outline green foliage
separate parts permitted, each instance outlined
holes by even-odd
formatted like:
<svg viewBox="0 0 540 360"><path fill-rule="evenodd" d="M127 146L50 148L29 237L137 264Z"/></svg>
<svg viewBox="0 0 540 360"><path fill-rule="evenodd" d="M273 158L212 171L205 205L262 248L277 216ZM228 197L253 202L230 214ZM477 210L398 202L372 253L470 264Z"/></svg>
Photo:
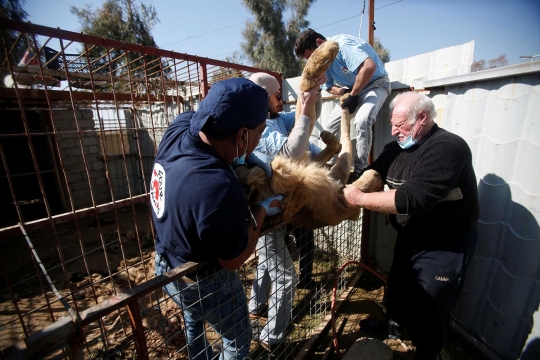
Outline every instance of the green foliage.
<svg viewBox="0 0 540 360"><path fill-rule="evenodd" d="M25 21L28 16L27 12L23 9L23 5L26 3L26 0L0 0L0 17L18 21ZM14 49L12 50L10 59L12 59L16 65L23 56L29 46L33 45L33 39L23 36L19 40ZM5 39L7 44L7 48L10 49L16 41L18 35L15 31L4 30L5 34ZM6 57L6 48L3 40L0 40L0 63L4 64Z"/></svg>
<svg viewBox="0 0 540 360"><path fill-rule="evenodd" d="M493 59L488 60L487 65L485 60L483 59L477 61L473 61L472 65L471 66L471 72L475 72L494 68L501 67L508 65L508 60L506 56L506 54L502 54L498 57Z"/></svg>
<svg viewBox="0 0 540 360"><path fill-rule="evenodd" d="M157 47L155 42L151 34L152 29L159 20L154 6L146 4L143 0L106 0L103 4L101 8L95 9L88 3L85 8L71 7L71 12L78 17L81 27L81 31L87 34L139 45L153 47ZM141 54L134 54L130 53L128 57L131 69L140 67L144 62L142 59L138 59ZM159 63L155 65L155 57L146 55L147 71L154 74L159 68ZM106 49L102 47L95 47L91 53L92 55L98 57L106 53ZM111 59L117 58L123 54L123 51L116 49L111 52ZM125 59L123 64L120 60L112 65L114 71L125 64Z"/></svg>
<svg viewBox="0 0 540 360"><path fill-rule="evenodd" d="M374 38L374 45L373 47L377 53L377 54L383 63L386 63L390 61L390 53L388 49L384 48L384 47L380 42L378 38Z"/></svg>
<svg viewBox="0 0 540 360"><path fill-rule="evenodd" d="M256 67L280 73L286 78L300 76L305 62L297 59L294 53L294 44L299 34L308 27L309 23L305 18L312 0L243 0L244 4L255 16L255 20L247 23L243 33L245 41L241 46L248 60ZM285 12L291 15L286 24L283 17Z"/></svg>

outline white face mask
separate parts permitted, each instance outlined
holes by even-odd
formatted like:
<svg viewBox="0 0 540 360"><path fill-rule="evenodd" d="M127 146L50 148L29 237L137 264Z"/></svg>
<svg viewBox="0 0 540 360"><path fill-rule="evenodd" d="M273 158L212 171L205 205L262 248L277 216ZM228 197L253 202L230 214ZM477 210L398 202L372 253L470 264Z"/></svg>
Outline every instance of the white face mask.
<svg viewBox="0 0 540 360"><path fill-rule="evenodd" d="M247 142L246 149L245 153L241 156L239 158L238 153L238 144L236 144L237 155L233 160L233 164L236 165L241 165L245 164L245 159L247 154L247 150L249 143L249 132L248 130L247 137Z"/></svg>

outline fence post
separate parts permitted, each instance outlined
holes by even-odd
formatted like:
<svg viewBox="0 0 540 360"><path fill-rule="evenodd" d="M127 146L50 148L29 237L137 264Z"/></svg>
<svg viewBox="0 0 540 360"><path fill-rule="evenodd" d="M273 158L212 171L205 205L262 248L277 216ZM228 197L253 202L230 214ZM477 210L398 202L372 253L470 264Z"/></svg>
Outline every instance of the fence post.
<svg viewBox="0 0 540 360"><path fill-rule="evenodd" d="M143 325L140 314L140 307L136 298L134 301L128 304L128 312L133 333L137 352L138 354L138 359L149 359L148 355L148 351L145 338Z"/></svg>
<svg viewBox="0 0 540 360"><path fill-rule="evenodd" d="M200 100L201 100L206 97L207 93L208 93L209 87L208 81L206 64L201 62L200 65L200 69L202 76L202 82L201 80L202 89L200 89L201 95Z"/></svg>

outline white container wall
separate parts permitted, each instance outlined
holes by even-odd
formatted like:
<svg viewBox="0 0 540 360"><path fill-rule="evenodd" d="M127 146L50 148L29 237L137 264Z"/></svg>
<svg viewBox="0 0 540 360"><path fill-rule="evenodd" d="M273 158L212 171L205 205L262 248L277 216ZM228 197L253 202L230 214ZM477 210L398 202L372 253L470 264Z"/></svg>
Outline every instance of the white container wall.
<svg viewBox="0 0 540 360"><path fill-rule="evenodd" d="M411 86L417 90L422 89L434 100L438 112L437 123L442 127L463 137L471 147L479 192L480 210L478 246L466 279L464 290L454 312L455 319L470 333L504 359L518 359L533 326L533 313L539 309L540 297L540 61L469 74L473 56L474 42L460 45L386 64L394 91L381 110L374 128L374 158L378 155L386 143L394 140L390 133L388 103L400 89ZM372 213L370 233L370 258L381 270L388 272L391 266L395 232L382 214ZM295 100L299 77L284 81L283 89L284 99ZM338 100L329 98L323 102L322 117L329 115ZM314 130L312 141L317 142L318 129ZM295 109L292 103L286 104L285 109ZM328 93L323 92L323 97L331 97Z"/></svg>

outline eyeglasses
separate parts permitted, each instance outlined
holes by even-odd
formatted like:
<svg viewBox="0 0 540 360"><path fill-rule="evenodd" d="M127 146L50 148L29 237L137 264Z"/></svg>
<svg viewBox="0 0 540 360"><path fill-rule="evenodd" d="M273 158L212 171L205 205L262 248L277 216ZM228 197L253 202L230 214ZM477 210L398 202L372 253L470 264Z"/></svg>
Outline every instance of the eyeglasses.
<svg viewBox="0 0 540 360"><path fill-rule="evenodd" d="M279 95L274 95L276 96L276 100L279 102L280 101L282 101L282 97L281 94L277 94Z"/></svg>

